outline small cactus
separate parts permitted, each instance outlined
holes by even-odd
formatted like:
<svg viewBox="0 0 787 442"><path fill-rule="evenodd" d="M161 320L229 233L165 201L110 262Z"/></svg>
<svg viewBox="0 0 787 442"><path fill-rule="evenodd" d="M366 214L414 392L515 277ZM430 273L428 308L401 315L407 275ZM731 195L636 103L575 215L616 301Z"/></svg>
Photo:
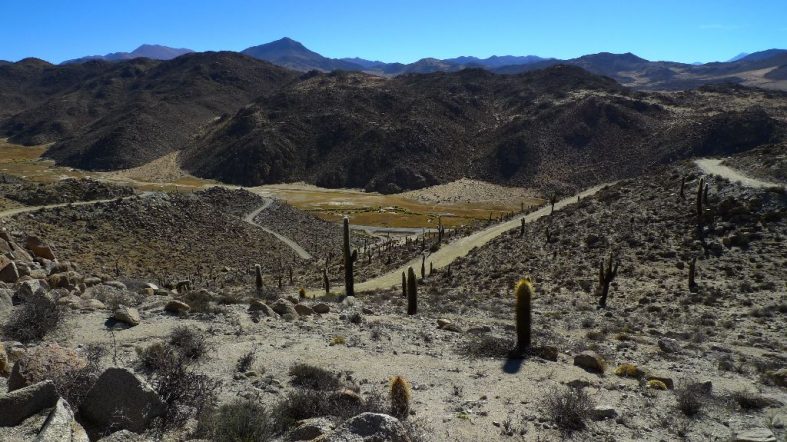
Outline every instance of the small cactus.
<svg viewBox="0 0 787 442"><path fill-rule="evenodd" d="M323 268L323 284L325 292L326 295L330 294L330 282L327 273L327 269Z"/></svg>
<svg viewBox="0 0 787 442"><path fill-rule="evenodd" d="M412 267L408 267L407 286L407 304L408 306L407 311L408 315L415 315L417 312L417 283L416 276L415 272Z"/></svg>
<svg viewBox="0 0 787 442"><path fill-rule="evenodd" d="M306 293L305 288L301 287L299 290L299 298L303 299L306 298Z"/></svg>
<svg viewBox="0 0 787 442"><path fill-rule="evenodd" d="M692 257L689 266L689 277L688 285L691 292L696 292L698 287L695 280L696 274L696 257Z"/></svg>
<svg viewBox="0 0 787 442"><path fill-rule="evenodd" d="M515 308L517 339L517 350L522 353L531 347L531 336L532 314L531 302L534 292L531 282L526 278L521 278L518 282L515 288L516 305Z"/></svg>
<svg viewBox="0 0 787 442"><path fill-rule="evenodd" d="M425 274L425 260L426 254L422 255L421 272L421 279L424 279L426 275Z"/></svg>
<svg viewBox="0 0 787 442"><path fill-rule="evenodd" d="M703 198L704 182L704 178L701 178L699 182L697 191L696 200L696 208L697 226L701 234L703 223Z"/></svg>
<svg viewBox="0 0 787 442"><path fill-rule="evenodd" d="M598 288L600 296L598 307L601 308L605 308L607 303L607 298L609 290L609 286L616 276L618 271L619 262L615 260L614 267L612 256L610 256L607 268L604 267L604 258L601 259L599 271L599 284Z"/></svg>
<svg viewBox="0 0 787 442"><path fill-rule="evenodd" d="M403 297L407 297L407 280L406 273L404 272L402 272L402 295Z"/></svg>
<svg viewBox="0 0 787 442"><path fill-rule="evenodd" d="M395 376L391 381L390 387L391 411L391 415L401 420L406 419L410 412L411 390L409 382L401 376Z"/></svg>
<svg viewBox="0 0 787 442"><path fill-rule="evenodd" d="M263 285L262 273L260 264L255 264L255 268L256 278L255 283L258 293L262 291Z"/></svg>
<svg viewBox="0 0 787 442"><path fill-rule="evenodd" d="M345 292L346 296L354 296L354 283L353 264L357 257L357 251L351 251L350 238L349 218L344 216L343 223L343 253L345 276Z"/></svg>

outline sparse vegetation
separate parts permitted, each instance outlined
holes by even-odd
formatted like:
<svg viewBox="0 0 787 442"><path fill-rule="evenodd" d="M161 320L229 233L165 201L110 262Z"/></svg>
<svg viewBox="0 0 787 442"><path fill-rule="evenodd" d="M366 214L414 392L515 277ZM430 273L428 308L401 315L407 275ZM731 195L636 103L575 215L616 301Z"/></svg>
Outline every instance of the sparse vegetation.
<svg viewBox="0 0 787 442"><path fill-rule="evenodd" d="M45 295L39 294L35 294L18 308L14 310L6 323L3 327L3 334L10 339L17 340L24 343L28 343L41 340L56 329L61 324L62 314L60 308L55 301Z"/></svg>
<svg viewBox="0 0 787 442"><path fill-rule="evenodd" d="M541 401L541 405L550 420L556 424L561 431L568 433L582 430L586 427L586 423L589 418L594 405L589 395L581 388L564 387L562 388L553 388L547 392Z"/></svg>

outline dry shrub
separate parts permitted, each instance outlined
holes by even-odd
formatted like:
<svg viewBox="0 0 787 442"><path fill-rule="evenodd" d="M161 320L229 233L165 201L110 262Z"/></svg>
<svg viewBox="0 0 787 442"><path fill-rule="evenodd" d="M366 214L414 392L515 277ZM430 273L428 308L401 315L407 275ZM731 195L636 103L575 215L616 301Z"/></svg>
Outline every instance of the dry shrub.
<svg viewBox="0 0 787 442"><path fill-rule="evenodd" d="M45 295L37 294L13 311L3 329L3 334L10 339L26 343L40 340L56 329L61 322L62 314L60 309L56 302Z"/></svg>
<svg viewBox="0 0 787 442"><path fill-rule="evenodd" d="M169 336L169 343L182 357L191 361L198 361L203 359L210 349L210 347L205 336L201 331L189 328L185 326L178 326L172 330Z"/></svg>
<svg viewBox="0 0 787 442"><path fill-rule="evenodd" d="M460 352L465 355L475 358L504 358L508 357L511 351L515 346L514 340L509 337L501 337L490 335L480 335L482 336L473 337L460 345Z"/></svg>
<svg viewBox="0 0 787 442"><path fill-rule="evenodd" d="M691 381L679 386L675 390L675 396L678 408L685 416L692 417L700 413L705 403L709 398L710 392L703 384Z"/></svg>
<svg viewBox="0 0 787 442"><path fill-rule="evenodd" d="M328 391L337 390L343 386L337 375L332 372L316 366L300 363L296 363L290 367L289 374L293 377L292 384L297 387L315 390Z"/></svg>
<svg viewBox="0 0 787 442"><path fill-rule="evenodd" d="M589 418L594 406L594 404L589 395L582 388L572 388L568 387L560 388L555 387L548 391L545 397L542 399L541 404L547 415L558 427L562 431L567 433L583 430L586 426L586 422Z"/></svg>

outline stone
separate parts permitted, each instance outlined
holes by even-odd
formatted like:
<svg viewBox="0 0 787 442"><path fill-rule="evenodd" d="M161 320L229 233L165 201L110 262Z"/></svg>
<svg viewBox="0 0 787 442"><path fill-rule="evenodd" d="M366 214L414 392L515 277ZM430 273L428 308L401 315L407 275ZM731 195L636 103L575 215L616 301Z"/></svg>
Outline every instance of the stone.
<svg viewBox="0 0 787 442"><path fill-rule="evenodd" d="M8 377L11 372L11 363L5 350L5 345L0 341L0 377Z"/></svg>
<svg viewBox="0 0 787 442"><path fill-rule="evenodd" d="M617 410L613 407L606 405L598 405L600 406L595 406L591 412L591 419L598 421L608 419L612 419L618 416Z"/></svg>
<svg viewBox="0 0 787 442"><path fill-rule="evenodd" d="M296 305L300 302L299 298L296 297L292 295L287 295L285 299L286 299L293 304Z"/></svg>
<svg viewBox="0 0 787 442"><path fill-rule="evenodd" d="M443 328L447 325L451 324L451 321L447 319L443 318L439 318L438 320L437 318L437 324L438 328L442 329Z"/></svg>
<svg viewBox="0 0 787 442"><path fill-rule="evenodd" d="M681 351L681 347L679 343L675 339L667 338L662 338L658 340L658 346L662 352L667 353L678 353Z"/></svg>
<svg viewBox="0 0 787 442"><path fill-rule="evenodd" d="M250 302L248 311L253 312L260 312L267 316L272 316L274 312L271 309L267 304L260 300L255 299Z"/></svg>
<svg viewBox="0 0 787 442"><path fill-rule="evenodd" d="M582 368L587 371L597 373L603 373L605 369L606 364L602 357L592 351L584 351L574 357L574 365Z"/></svg>
<svg viewBox="0 0 787 442"><path fill-rule="evenodd" d="M19 272L15 263L9 259L1 255L0 256L0 282L14 283L18 280L20 276Z"/></svg>
<svg viewBox="0 0 787 442"><path fill-rule="evenodd" d="M133 327L134 326L139 325L141 321L141 317L137 309L121 305L114 311L113 318L117 321L122 322L127 324Z"/></svg>
<svg viewBox="0 0 787 442"><path fill-rule="evenodd" d="M171 300L165 305L164 310L170 313L177 314L179 315L188 313L192 308L186 303L182 301L176 300Z"/></svg>
<svg viewBox="0 0 787 442"><path fill-rule="evenodd" d="M113 280L109 280L111 281L107 281L103 282L103 284L117 289L120 290L127 290L127 286L123 283L119 281Z"/></svg>
<svg viewBox="0 0 787 442"><path fill-rule="evenodd" d="M26 239L26 243L25 247L32 252L34 256L54 261L56 259L55 255L50 247L42 242L36 237L31 236Z"/></svg>
<svg viewBox="0 0 787 442"><path fill-rule="evenodd" d="M74 271L67 271L69 272L56 273L51 275L47 278L50 288L65 288L74 287L81 283L84 278L78 273Z"/></svg>
<svg viewBox="0 0 787 442"><path fill-rule="evenodd" d="M278 314L282 316L289 314L297 317L298 315L295 309L293 304L289 301L283 298L280 298L271 306L272 310Z"/></svg>
<svg viewBox="0 0 787 442"><path fill-rule="evenodd" d="M12 391L5 395L0 396L0 427L15 426L31 416L40 412L45 409L53 407L58 401L58 394L52 381L47 380Z"/></svg>
<svg viewBox="0 0 787 442"><path fill-rule="evenodd" d="M13 300L12 298L14 293L13 290L0 288L0 313L9 309L13 306Z"/></svg>
<svg viewBox="0 0 787 442"><path fill-rule="evenodd" d="M349 419L339 426L334 432L327 435L322 440L325 442L371 442L375 441L398 442L409 442L409 438L406 430L402 423L397 419L389 415L383 414L366 412Z"/></svg>
<svg viewBox="0 0 787 442"><path fill-rule="evenodd" d="M774 433L770 429L764 428L751 428L753 429L748 429L741 432L737 433L733 439L734 442L777 442Z"/></svg>
<svg viewBox="0 0 787 442"><path fill-rule="evenodd" d="M324 417L305 419L298 422L296 427L287 434L287 440L292 441L309 441L330 433L335 427L332 421Z"/></svg>
<svg viewBox="0 0 787 442"><path fill-rule="evenodd" d="M83 283L88 287L96 286L97 285L101 284L101 279L97 277L86 277L88 278L84 278Z"/></svg>
<svg viewBox="0 0 787 442"><path fill-rule="evenodd" d="M106 309L106 305L100 301L96 299L90 299L88 300L83 300L79 307L82 309L92 311L98 310L102 310Z"/></svg>
<svg viewBox="0 0 787 442"><path fill-rule="evenodd" d="M781 429L785 428L785 425L787 425L787 415L783 414L776 414L771 418L771 423L772 427L777 429Z"/></svg>
<svg viewBox="0 0 787 442"><path fill-rule="evenodd" d="M141 379L126 369L114 367L106 370L102 373L81 404L80 411L82 418L96 427L97 431L106 431L112 429L125 429L137 433L143 433L153 419L164 414L166 410L166 406L151 387Z"/></svg>
<svg viewBox="0 0 787 442"><path fill-rule="evenodd" d="M558 351L556 347L552 346L542 346L538 347L533 347L530 349L530 353L535 356L539 357L543 359L555 362L558 360Z"/></svg>
<svg viewBox="0 0 787 442"><path fill-rule="evenodd" d="M329 305L325 303L319 303L313 306L313 311L316 313L321 314L325 314L329 313L331 309Z"/></svg>
<svg viewBox="0 0 787 442"><path fill-rule="evenodd" d="M87 360L72 349L62 347L54 343L48 343L29 350L17 360L8 379L8 390L13 391L49 379L53 379L69 372L83 368L87 365Z"/></svg>
<svg viewBox="0 0 787 442"><path fill-rule="evenodd" d="M296 312L301 316L306 316L313 315L314 313L313 309L303 304L296 304L294 307Z"/></svg>
<svg viewBox="0 0 787 442"><path fill-rule="evenodd" d="M74 414L69 404L64 399L60 398L57 402L54 408L49 414L35 440L37 442L72 442L72 438L75 428L79 424L74 421ZM84 428L81 432L84 433Z"/></svg>
<svg viewBox="0 0 787 442"><path fill-rule="evenodd" d="M21 282L18 286L15 295L20 301L26 302L33 298L36 295L45 294L48 287L46 283L43 280L31 279Z"/></svg>
<svg viewBox="0 0 787 442"><path fill-rule="evenodd" d="M649 381L653 380L662 382L668 389L674 389L674 384L673 380L668 374L661 372L655 371L653 372L649 372L645 377L645 381Z"/></svg>
<svg viewBox="0 0 787 442"><path fill-rule="evenodd" d="M147 442L151 440L143 436L124 429L124 430L117 431L109 435L98 440L98 442Z"/></svg>
<svg viewBox="0 0 787 442"><path fill-rule="evenodd" d="M159 290L159 287L155 284L147 282L149 283L143 283L143 288L147 289L151 289L154 291Z"/></svg>

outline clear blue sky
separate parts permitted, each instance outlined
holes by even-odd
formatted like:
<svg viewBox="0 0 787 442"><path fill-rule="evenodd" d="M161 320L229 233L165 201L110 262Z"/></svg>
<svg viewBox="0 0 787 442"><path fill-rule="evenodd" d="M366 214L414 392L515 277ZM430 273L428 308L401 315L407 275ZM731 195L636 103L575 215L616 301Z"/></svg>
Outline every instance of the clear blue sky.
<svg viewBox="0 0 787 442"><path fill-rule="evenodd" d="M32 55L53 62L82 56L132 50L142 43L155 43L198 50L238 50L287 36L328 57L357 56L385 61L411 62L424 57L446 58L462 55L535 55L564 58L605 51L634 53L648 59L688 62L726 60L741 52L750 52L776 47L787 48L787 0L595 0L417 0L290 0L268 1L218 0L214 1L188 0L0 0L0 59L15 61Z"/></svg>

